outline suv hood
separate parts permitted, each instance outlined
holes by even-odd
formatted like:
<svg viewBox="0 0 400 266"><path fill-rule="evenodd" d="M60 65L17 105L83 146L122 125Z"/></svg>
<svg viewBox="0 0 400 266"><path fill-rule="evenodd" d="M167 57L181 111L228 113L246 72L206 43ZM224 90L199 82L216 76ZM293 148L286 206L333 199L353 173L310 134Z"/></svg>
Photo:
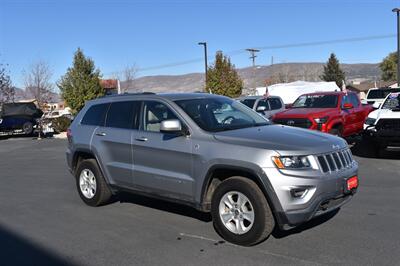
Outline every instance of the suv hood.
<svg viewBox="0 0 400 266"><path fill-rule="evenodd" d="M389 109L377 109L369 114L368 117L371 118L377 119L377 120L381 118L393 118L400 119L400 111L393 111Z"/></svg>
<svg viewBox="0 0 400 266"><path fill-rule="evenodd" d="M347 144L343 139L324 133L298 128L279 125L269 125L267 126L246 128L215 133L214 138L219 141L231 144L274 150L282 154L287 154L288 151L291 155L308 155L329 152L338 149L346 148Z"/></svg>
<svg viewBox="0 0 400 266"><path fill-rule="evenodd" d="M310 116L310 115L314 117L320 117L326 116L332 111L337 110L334 108L293 108L286 110L276 115L276 118L280 118L305 117Z"/></svg>

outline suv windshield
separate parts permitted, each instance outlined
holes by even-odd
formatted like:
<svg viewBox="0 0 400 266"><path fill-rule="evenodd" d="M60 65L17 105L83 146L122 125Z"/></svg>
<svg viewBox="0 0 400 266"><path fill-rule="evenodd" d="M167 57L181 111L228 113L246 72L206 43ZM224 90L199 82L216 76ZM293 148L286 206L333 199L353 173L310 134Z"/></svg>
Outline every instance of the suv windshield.
<svg viewBox="0 0 400 266"><path fill-rule="evenodd" d="M293 103L292 108L333 108L337 107L338 99L338 95L302 95Z"/></svg>
<svg viewBox="0 0 400 266"><path fill-rule="evenodd" d="M242 104L233 100L225 98L202 98L200 99L181 100L175 101L192 119L199 127L206 131L214 132L238 129L242 128L267 125L271 124L267 120L255 112L242 105Z"/></svg>
<svg viewBox="0 0 400 266"><path fill-rule="evenodd" d="M393 92L400 92L400 88L390 88L388 89L376 89L372 90L372 89L368 92L367 99L383 99L389 94Z"/></svg>
<svg viewBox="0 0 400 266"><path fill-rule="evenodd" d="M400 93L392 93L386 100L383 105L382 108L382 109L399 110L400 110Z"/></svg>

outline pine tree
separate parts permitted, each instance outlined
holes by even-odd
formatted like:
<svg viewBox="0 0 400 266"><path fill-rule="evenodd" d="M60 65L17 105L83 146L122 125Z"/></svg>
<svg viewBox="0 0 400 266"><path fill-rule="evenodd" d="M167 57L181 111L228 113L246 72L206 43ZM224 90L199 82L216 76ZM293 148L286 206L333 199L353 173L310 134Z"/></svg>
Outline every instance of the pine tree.
<svg viewBox="0 0 400 266"><path fill-rule="evenodd" d="M230 61L229 57L223 55L222 51L217 51L214 64L208 68L207 74L207 78L206 91L234 98L241 95L243 86L243 82L236 70L234 65Z"/></svg>
<svg viewBox="0 0 400 266"><path fill-rule="evenodd" d="M390 53L387 57L386 56L380 64L379 66L381 70L382 74L381 75L382 80L387 81L396 81L397 79L397 54L396 52L392 52L394 53Z"/></svg>
<svg viewBox="0 0 400 266"><path fill-rule="evenodd" d="M330 57L327 63L324 67L323 73L320 77L322 80L327 81L335 81L338 87L341 87L342 85L343 80L345 80L345 75L344 71L341 70L339 62L334 53L331 53Z"/></svg>
<svg viewBox="0 0 400 266"><path fill-rule="evenodd" d="M57 84L61 92L62 97L66 103L72 110L75 113L79 112L84 106L86 101L105 95L105 90L101 87L100 82L101 75L99 70L95 69L95 65L93 60L85 56L80 48L74 53L73 66L68 69L66 74L62 77L58 84Z"/></svg>
<svg viewBox="0 0 400 266"><path fill-rule="evenodd" d="M0 102L12 102L14 101L15 93L15 89L12 85L12 83L10 77L7 72L7 71L3 65L4 64L0 64Z"/></svg>

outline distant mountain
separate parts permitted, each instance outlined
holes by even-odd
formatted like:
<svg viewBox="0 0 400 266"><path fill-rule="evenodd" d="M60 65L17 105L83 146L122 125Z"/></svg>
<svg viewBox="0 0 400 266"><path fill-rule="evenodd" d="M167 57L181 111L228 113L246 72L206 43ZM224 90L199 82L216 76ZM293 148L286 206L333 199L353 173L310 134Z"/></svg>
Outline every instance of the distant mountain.
<svg viewBox="0 0 400 266"><path fill-rule="evenodd" d="M288 82L297 80L314 81L320 81L319 76L322 74L324 63L285 63L269 66L260 66L255 69L251 67L237 69L244 82L245 87L254 87L265 86L265 81L268 80L276 82ZM190 73L182 75L168 75L146 76L135 79L133 83L128 90L130 92L140 92L144 91L155 92L186 92L201 91L204 85L204 73ZM375 80L380 78L381 74L378 64L342 64L341 67L345 71L347 80L356 79ZM35 98L28 92L21 89L16 89L16 99L18 100ZM60 98L58 94L54 92L53 97L53 101L58 101ZM126 82L121 82L121 87L124 88Z"/></svg>
<svg viewBox="0 0 400 266"><path fill-rule="evenodd" d="M255 69L251 67L238 69L239 74L244 81L245 87L265 86L265 81L269 79L273 79L277 82L288 82L297 80L316 81L320 81L319 76L322 74L324 63L286 63L282 64L277 64L270 66L260 66ZM181 75L162 75L141 77L135 80L133 86L129 88L129 92L151 91L149 92L186 92L202 90L204 83L204 75L201 73L192 73ZM381 74L378 64L342 64L341 66L345 73L348 80L359 78L370 80L379 79ZM124 82L120 82L122 87L125 85Z"/></svg>
<svg viewBox="0 0 400 266"><path fill-rule="evenodd" d="M15 88L15 101L24 100L28 100L36 98L32 95L32 93L26 90L18 88ZM50 94L50 101L53 102L58 102L60 99L60 95L54 92Z"/></svg>

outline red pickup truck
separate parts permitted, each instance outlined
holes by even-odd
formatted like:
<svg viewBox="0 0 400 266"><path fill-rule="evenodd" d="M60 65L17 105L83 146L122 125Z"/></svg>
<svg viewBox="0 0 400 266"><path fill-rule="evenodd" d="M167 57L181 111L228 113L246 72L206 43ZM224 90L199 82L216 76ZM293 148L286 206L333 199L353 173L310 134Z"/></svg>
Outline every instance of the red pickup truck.
<svg viewBox="0 0 400 266"><path fill-rule="evenodd" d="M329 133L343 137L346 137L363 132L363 124L368 115L373 109L370 105L363 106L356 93L350 92L320 92L301 95L293 104L290 109L276 114L272 119L274 123L317 130Z"/></svg>

